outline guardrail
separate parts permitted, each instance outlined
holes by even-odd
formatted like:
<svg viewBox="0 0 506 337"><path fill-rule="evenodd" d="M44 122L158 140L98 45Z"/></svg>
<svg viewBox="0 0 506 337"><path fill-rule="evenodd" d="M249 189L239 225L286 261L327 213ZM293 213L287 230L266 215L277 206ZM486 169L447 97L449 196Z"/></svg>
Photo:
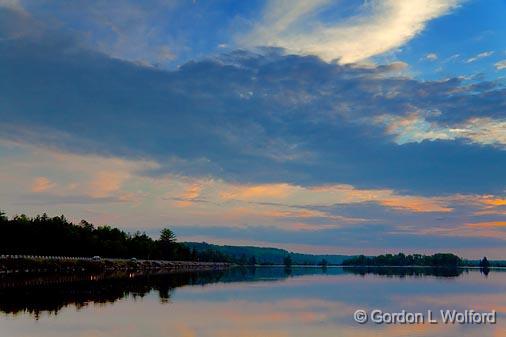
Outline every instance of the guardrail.
<svg viewBox="0 0 506 337"><path fill-rule="evenodd" d="M48 256L28 255L0 255L0 259L34 259L55 260L92 260L95 258L91 257L77 257L57 256Z"/></svg>
<svg viewBox="0 0 506 337"><path fill-rule="evenodd" d="M214 262L192 261L161 260L150 260L131 258L115 258L93 257L77 257L55 256L24 255L0 255L0 260L4 259L31 259L48 260L67 261L71 260L76 261L100 261L123 262L150 263L156 263L166 265L179 265L179 264L191 266L194 265L206 265L210 266L217 265L230 265L230 263L222 262Z"/></svg>

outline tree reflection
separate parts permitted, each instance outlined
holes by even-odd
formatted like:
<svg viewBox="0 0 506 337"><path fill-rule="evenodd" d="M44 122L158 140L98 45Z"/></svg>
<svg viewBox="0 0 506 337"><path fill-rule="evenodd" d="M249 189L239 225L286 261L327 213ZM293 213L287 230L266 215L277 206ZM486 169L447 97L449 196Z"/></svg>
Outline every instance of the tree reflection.
<svg viewBox="0 0 506 337"><path fill-rule="evenodd" d="M222 278L224 272L214 271L206 272L159 274L142 274L122 273L90 275L72 275L44 276L5 278L0 279L0 311L10 314L15 314L26 312L38 318L41 312L46 312L56 315L63 308L72 304L79 309L91 303L107 304L129 297L141 298L153 290L158 291L161 302L168 302L174 289L183 285L202 284L217 282Z"/></svg>
<svg viewBox="0 0 506 337"><path fill-rule="evenodd" d="M448 277L459 277L463 272L467 272L467 269L459 268L435 267L377 267L373 266L367 267L357 266L359 267L343 267L343 270L348 273L356 274L364 276L367 274L381 275L387 277L421 277L425 276Z"/></svg>
<svg viewBox="0 0 506 337"><path fill-rule="evenodd" d="M137 299L142 298L151 292L157 293L161 303L169 303L176 288L187 285L204 285L220 282L224 283L233 282L281 282L287 279L307 275L320 275L324 277L351 274L364 276L368 274L399 278L412 277L458 277L463 273L468 273L467 269L458 268L384 267L307 267L291 266L288 271L284 266L276 267L254 267L250 266L233 268L227 270L215 271L146 274L140 273L122 272L99 274L82 274L34 275L0 276L0 312L17 315L23 313L28 313L37 319L42 312L57 315L61 309L70 305L75 306L78 310L92 303L97 304L106 304L130 297Z"/></svg>

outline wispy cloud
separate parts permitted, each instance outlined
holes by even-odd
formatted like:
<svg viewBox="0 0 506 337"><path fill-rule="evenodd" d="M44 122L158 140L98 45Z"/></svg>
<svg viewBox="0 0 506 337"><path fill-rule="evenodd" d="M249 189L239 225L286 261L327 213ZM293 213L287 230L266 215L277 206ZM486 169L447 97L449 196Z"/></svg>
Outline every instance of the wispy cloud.
<svg viewBox="0 0 506 337"><path fill-rule="evenodd" d="M471 227L482 228L500 228L504 227L506 230L506 221L492 221L488 222L483 222L466 224L465 226Z"/></svg>
<svg viewBox="0 0 506 337"><path fill-rule="evenodd" d="M450 125L443 125L435 121L429 121L430 114L427 116L416 112L408 115L402 116L383 115L374 119L378 122L386 125L386 133L395 135L395 139L398 144L404 144L414 142L420 142L426 140L432 141L437 140L448 140L463 139L469 142L486 145L494 145L504 149L506 145L506 119L480 118L471 118L465 121Z"/></svg>
<svg viewBox="0 0 506 337"><path fill-rule="evenodd" d="M467 63L471 63L476 61L493 55L494 53L494 51L484 51L486 52L482 52L472 57L467 59L465 62Z"/></svg>
<svg viewBox="0 0 506 337"><path fill-rule="evenodd" d="M186 187L183 193L179 196L175 198L175 206L178 207L191 207L200 195L203 187L203 183L193 183Z"/></svg>
<svg viewBox="0 0 506 337"><path fill-rule="evenodd" d="M38 193L46 191L55 185L49 179L45 177L38 177L34 179L31 189L32 192Z"/></svg>
<svg viewBox="0 0 506 337"><path fill-rule="evenodd" d="M23 7L20 0L0 0L0 7L5 7L14 10L22 12L24 12L24 8Z"/></svg>
<svg viewBox="0 0 506 337"><path fill-rule="evenodd" d="M375 202L385 207L412 212L448 212L452 210L445 205L445 201L436 199L405 195L399 195L392 190L384 189L359 189L349 185L324 185L320 186L306 187L288 184L274 184L270 185L242 185L225 187L224 191L220 193L221 198L228 200L232 199L234 200L264 202L268 201L285 203L290 202L295 205L329 206L340 203L345 204Z"/></svg>
<svg viewBox="0 0 506 337"><path fill-rule="evenodd" d="M128 173L123 171L98 171L95 175L89 184L90 186L90 194L94 197L105 197L110 195L120 189L121 185L128 177Z"/></svg>
<svg viewBox="0 0 506 337"><path fill-rule="evenodd" d="M292 52L317 55L328 61L335 59L339 59L341 63L354 63L381 54L403 45L424 29L427 22L448 13L459 5L458 0L430 0L399 1L391 0L389 1L374 1L368 2L360 8L359 14L331 23L323 23L319 18L318 13L325 11L339 11L339 7L329 1L270 1L264 11L263 18L255 26L252 32L240 38L240 42L245 45L262 46L262 45L282 47Z"/></svg>
<svg viewBox="0 0 506 337"><path fill-rule="evenodd" d="M500 61L494 64L496 69L499 70L506 69L506 60L501 60L503 61Z"/></svg>
<svg viewBox="0 0 506 337"><path fill-rule="evenodd" d="M425 55L425 59L431 61L436 61L438 59L438 55L435 53L429 53Z"/></svg>

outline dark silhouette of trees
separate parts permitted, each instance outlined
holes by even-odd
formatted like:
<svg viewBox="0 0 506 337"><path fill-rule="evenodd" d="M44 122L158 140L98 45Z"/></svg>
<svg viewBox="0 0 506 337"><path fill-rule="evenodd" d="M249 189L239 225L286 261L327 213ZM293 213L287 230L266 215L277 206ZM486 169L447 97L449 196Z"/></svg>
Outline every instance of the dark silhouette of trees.
<svg viewBox="0 0 506 337"><path fill-rule="evenodd" d="M284 271L287 276L291 275L292 273L292 259L290 255L286 255L283 260L284 266Z"/></svg>
<svg viewBox="0 0 506 337"><path fill-rule="evenodd" d="M479 264L480 268L489 268L490 266L490 264L487 258L485 256L480 262Z"/></svg>
<svg viewBox="0 0 506 337"><path fill-rule="evenodd" d="M178 247L179 246L176 242L176 237L172 230L168 228L164 228L161 232L160 237L158 244L160 250L160 254L163 256L172 256L177 255ZM188 251L188 255L190 255L189 253Z"/></svg>
<svg viewBox="0 0 506 337"><path fill-rule="evenodd" d="M322 269L324 269L328 267L328 261L325 259L323 259L318 263L319 267L320 265Z"/></svg>
<svg viewBox="0 0 506 337"><path fill-rule="evenodd" d="M160 240L160 241L171 244L176 242L176 236L171 229L167 228L165 228L161 231Z"/></svg>
<svg viewBox="0 0 506 337"><path fill-rule="evenodd" d="M229 256L217 250L209 248L203 251L199 251L193 250L194 254L198 257L197 258L196 260L206 262L228 262L235 263L239 262Z"/></svg>
<svg viewBox="0 0 506 337"><path fill-rule="evenodd" d="M238 262L239 265L246 265L247 263L247 258L245 254L242 254L239 259Z"/></svg>
<svg viewBox="0 0 506 337"><path fill-rule="evenodd" d="M1 210L0 211L0 221L6 221L8 220L6 214L6 213Z"/></svg>
<svg viewBox="0 0 506 337"><path fill-rule="evenodd" d="M168 228L163 229L158 240L153 239L144 233L138 232L131 234L110 226L95 226L84 219L77 224L70 223L64 216L50 217L45 213L32 218L23 214L14 216L10 221L6 216L4 212L0 212L0 254L11 255L72 256L96 256L122 258L156 259L171 260L195 260L199 259L203 261L212 260L219 263L224 256L215 256L210 260L203 254L198 256L183 244L177 243L175 234Z"/></svg>
<svg viewBox="0 0 506 337"><path fill-rule="evenodd" d="M285 268L291 268L292 264L292 259L290 255L286 255L284 258L284 264Z"/></svg>
<svg viewBox="0 0 506 337"><path fill-rule="evenodd" d="M489 273L490 269L490 263L486 257L484 257L479 263L480 268L480 272L484 274L486 277Z"/></svg>
<svg viewBox="0 0 506 337"><path fill-rule="evenodd" d="M353 267L344 266L343 271L354 274L363 276L367 274L381 275L387 277L397 277L402 278L410 276L413 277L429 276L446 277L457 277L463 273L464 273L464 269L459 268L455 268L424 266L409 266L401 267L397 266L393 267L385 266L351 266Z"/></svg>
<svg viewBox="0 0 506 337"><path fill-rule="evenodd" d="M282 249L269 247L240 246L222 245L210 244L205 242L185 242L185 245L199 252L211 249L219 251L228 256L235 261L239 261L244 254L248 260L252 257L255 257L256 263L259 265L282 265L285 256L290 255L293 265L308 265L315 266L323 259L327 260L329 265L340 265L344 259L351 257L352 256L338 255L319 255L296 253Z"/></svg>
<svg viewBox="0 0 506 337"><path fill-rule="evenodd" d="M407 255L400 253L396 255L389 254L372 257L367 257L362 255L348 259L343 261L343 265L348 266L428 266L455 267L462 264L462 260L456 255L448 253L440 253L429 256L417 254Z"/></svg>

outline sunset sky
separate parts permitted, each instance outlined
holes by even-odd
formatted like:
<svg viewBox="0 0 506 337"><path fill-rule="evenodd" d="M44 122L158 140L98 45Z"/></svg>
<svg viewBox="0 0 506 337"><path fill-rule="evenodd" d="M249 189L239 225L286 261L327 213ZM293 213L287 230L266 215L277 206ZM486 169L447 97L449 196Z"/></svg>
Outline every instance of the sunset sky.
<svg viewBox="0 0 506 337"><path fill-rule="evenodd" d="M181 240L280 247L295 251L320 253L454 252L466 257L506 258L506 6L505 0L315 1L98 1L0 0L0 208L9 214L64 214L71 220L113 225L132 232L140 230L157 237L161 228L170 225Z"/></svg>

